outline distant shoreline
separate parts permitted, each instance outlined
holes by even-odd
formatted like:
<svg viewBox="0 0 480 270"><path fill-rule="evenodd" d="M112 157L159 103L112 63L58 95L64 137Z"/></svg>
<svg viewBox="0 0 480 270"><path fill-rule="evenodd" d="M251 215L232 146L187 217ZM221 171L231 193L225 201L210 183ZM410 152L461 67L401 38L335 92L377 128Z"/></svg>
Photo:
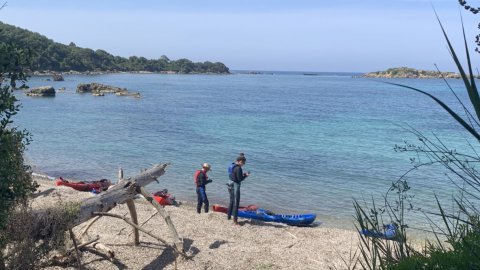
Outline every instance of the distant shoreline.
<svg viewBox="0 0 480 270"><path fill-rule="evenodd" d="M58 75L95 75L118 74L159 74L182 75L200 75L198 74L205 75L230 75L233 73L215 73L211 72L199 73L195 72L185 73L173 71L162 71L158 72L144 71L86 71L82 72L78 71L36 71L27 73L31 76L40 77L44 77Z"/></svg>

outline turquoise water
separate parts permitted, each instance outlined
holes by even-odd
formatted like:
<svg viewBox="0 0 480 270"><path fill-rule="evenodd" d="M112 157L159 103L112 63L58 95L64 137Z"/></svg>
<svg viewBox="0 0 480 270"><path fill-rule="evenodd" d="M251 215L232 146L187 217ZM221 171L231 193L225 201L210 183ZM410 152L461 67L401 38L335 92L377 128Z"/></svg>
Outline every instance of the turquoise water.
<svg viewBox="0 0 480 270"><path fill-rule="evenodd" d="M408 124L429 135L432 131L455 147L461 147L469 139L441 108L429 99L417 93L369 79L355 78L350 74L321 73L318 77L292 73L254 75L239 74L225 75L113 74L93 76L66 76L64 82L45 81L42 77L30 78L29 86L53 85L56 89L66 87L66 92L58 92L56 98L32 98L16 92L23 106L19 114L14 118L15 124L33 133L33 142L28 146L27 158L37 171L51 175L90 180L102 178L116 179L118 167L124 168L126 177L134 175L156 163L171 162L166 174L160 178L160 183L149 186L150 191L166 188L180 200L196 201L192 175L202 162L210 162L213 167L210 177L215 181L206 187L211 203L226 203L226 168L239 152L245 152L248 160L245 169L252 173L242 186L242 203L256 204L278 212L300 213L315 212L324 224L340 227L348 222L354 214L352 199L380 198L395 180L411 167L409 159L413 155L394 153L394 144L402 144L405 139L415 142L415 137L403 128ZM409 178L415 195L414 203L428 206L434 193L448 200L455 190L439 170L419 170ZM140 99L110 95L102 97L74 93L78 83L98 82L126 88L142 93ZM427 90L453 106L460 108L442 80L413 80L390 80ZM452 86L461 92L461 80L451 80ZM422 223L419 218L412 222Z"/></svg>

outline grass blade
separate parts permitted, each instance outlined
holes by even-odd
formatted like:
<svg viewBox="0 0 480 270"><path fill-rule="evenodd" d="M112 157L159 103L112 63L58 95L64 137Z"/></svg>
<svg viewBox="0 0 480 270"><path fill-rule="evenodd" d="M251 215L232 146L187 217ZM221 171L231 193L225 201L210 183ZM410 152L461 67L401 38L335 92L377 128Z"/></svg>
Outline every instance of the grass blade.
<svg viewBox="0 0 480 270"><path fill-rule="evenodd" d="M458 69L468 93L471 102L475 110L478 119L480 119L480 99L474 80L472 77L472 72L470 58L469 54L467 49L468 64L470 72L470 77L471 81L470 82L459 60L444 28L434 8L436 16L447 43L453 59ZM464 34L464 40L466 44L466 38ZM472 80L473 86L471 83ZM463 28L463 22L462 25Z"/></svg>
<svg viewBox="0 0 480 270"><path fill-rule="evenodd" d="M416 91L425 95L426 95L431 98L435 101L443 108L459 123L468 131L479 141L480 141L480 134L478 134L474 128L470 126L467 122L445 104L437 98L434 96L426 92L416 88L400 84L388 82L384 82L384 83L398 86Z"/></svg>

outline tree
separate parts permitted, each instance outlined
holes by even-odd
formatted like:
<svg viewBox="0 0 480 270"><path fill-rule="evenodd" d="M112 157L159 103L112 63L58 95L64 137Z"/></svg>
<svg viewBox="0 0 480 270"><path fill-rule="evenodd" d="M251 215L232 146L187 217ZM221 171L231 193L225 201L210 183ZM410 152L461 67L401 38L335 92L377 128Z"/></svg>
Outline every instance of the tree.
<svg viewBox="0 0 480 270"><path fill-rule="evenodd" d="M459 0L459 4L462 6L467 10L474 14L478 14L480 12L480 8L476 8L468 4L469 3L465 0ZM476 52L480 53L480 48L479 50L480 42L480 34L475 36L475 42L477 46L475 50ZM480 28L480 23L478 27Z"/></svg>
<svg viewBox="0 0 480 270"><path fill-rule="evenodd" d="M20 130L10 125L13 123L12 118L19 110L20 106L16 98L13 93L17 81L25 83L26 77L21 68L28 63L28 54L22 50L20 50L4 43L0 43L0 269L4 268L3 257L3 251L9 236L3 233L7 222L15 206L26 202L27 196L33 192L37 187L36 183L32 180L30 167L24 164L23 154L25 147L29 142L29 134L24 130Z"/></svg>

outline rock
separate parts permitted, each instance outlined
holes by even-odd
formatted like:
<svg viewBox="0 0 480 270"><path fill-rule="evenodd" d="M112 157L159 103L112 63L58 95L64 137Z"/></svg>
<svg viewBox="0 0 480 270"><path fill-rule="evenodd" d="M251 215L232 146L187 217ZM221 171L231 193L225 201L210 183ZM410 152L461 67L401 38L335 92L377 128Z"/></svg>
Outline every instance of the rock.
<svg viewBox="0 0 480 270"><path fill-rule="evenodd" d="M125 88L116 87L97 83L91 83L89 84L78 84L76 92L79 93L91 93L96 96L102 96L106 93L113 93L118 96L129 96L140 97L140 93L137 92L133 93L130 92Z"/></svg>
<svg viewBox="0 0 480 270"><path fill-rule="evenodd" d="M140 98L141 96L139 92L133 92L135 93L127 92L116 92L115 95L120 96L129 96L137 98Z"/></svg>
<svg viewBox="0 0 480 270"><path fill-rule="evenodd" d="M362 75L362 77L371 78L460 78L459 74L452 72L441 72L435 71L417 70L412 68L404 67L398 68L390 68L384 71L380 71L367 73Z"/></svg>
<svg viewBox="0 0 480 270"><path fill-rule="evenodd" d="M55 95L55 89L51 86L44 86L42 87L32 88L31 90L25 93L28 96L32 96L49 97L54 97Z"/></svg>
<svg viewBox="0 0 480 270"><path fill-rule="evenodd" d="M53 81L64 81L64 79L62 75L60 74L53 74L52 77L53 77Z"/></svg>
<svg viewBox="0 0 480 270"><path fill-rule="evenodd" d="M87 84L79 84L77 87L76 92L79 93L99 92L108 93L127 92L129 91L125 88L121 88L97 83L91 83Z"/></svg>

